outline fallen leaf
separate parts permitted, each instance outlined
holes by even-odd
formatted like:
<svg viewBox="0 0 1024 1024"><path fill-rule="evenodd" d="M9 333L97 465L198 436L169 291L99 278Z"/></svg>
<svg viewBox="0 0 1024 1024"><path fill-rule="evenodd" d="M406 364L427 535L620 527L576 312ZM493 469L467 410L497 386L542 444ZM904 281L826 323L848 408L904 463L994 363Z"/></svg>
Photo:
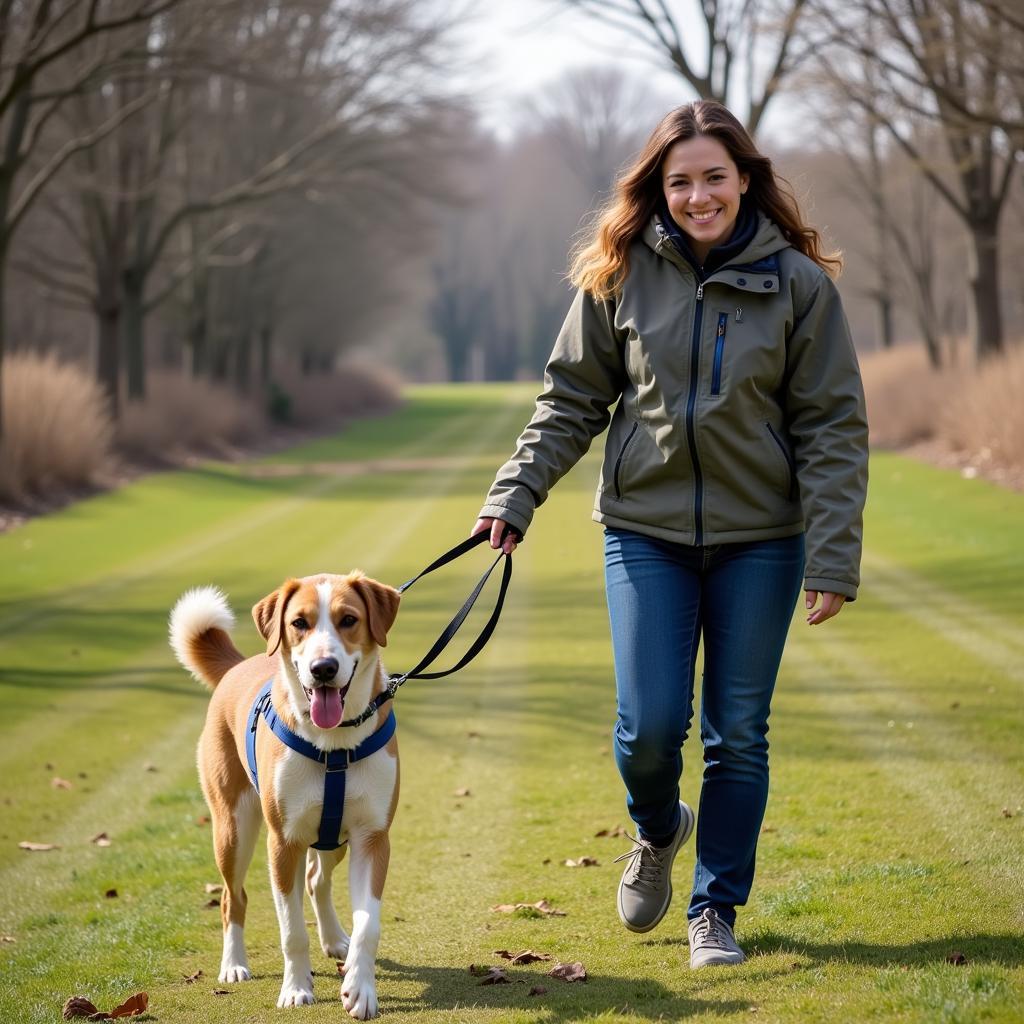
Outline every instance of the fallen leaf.
<svg viewBox="0 0 1024 1024"><path fill-rule="evenodd" d="M212 994L216 996L228 995L231 994L230 991L231 990L217 989L212 990Z"/></svg>
<svg viewBox="0 0 1024 1024"><path fill-rule="evenodd" d="M106 832L99 832L90 838L89 842L102 847L107 847L111 845L111 840Z"/></svg>
<svg viewBox="0 0 1024 1024"><path fill-rule="evenodd" d="M534 903L522 903L495 905L490 908L492 912L507 913L514 913L518 911L532 911L536 912L533 916L543 915L548 916L566 916L565 912L552 907L546 899L542 899Z"/></svg>
<svg viewBox="0 0 1024 1024"><path fill-rule="evenodd" d="M612 829L603 829L595 833L595 838L600 837L620 837L628 835L622 825L617 825Z"/></svg>
<svg viewBox="0 0 1024 1024"><path fill-rule="evenodd" d="M70 1020L82 1017L88 1017L95 1013L99 1012L95 1006L89 1000L82 996L72 996L66 1002L63 1008L62 1015L64 1020Z"/></svg>
<svg viewBox="0 0 1024 1024"><path fill-rule="evenodd" d="M480 978L479 985L507 984L512 982L502 968L494 966L489 966L475 965L471 964L468 971L474 976Z"/></svg>
<svg viewBox="0 0 1024 1024"><path fill-rule="evenodd" d="M481 734L476 731L471 730L467 732L467 737L472 739L473 738L481 738Z"/></svg>
<svg viewBox="0 0 1024 1024"><path fill-rule="evenodd" d="M16 940L14 936L6 935L0 935L0 944L9 943L14 943Z"/></svg>
<svg viewBox="0 0 1024 1024"><path fill-rule="evenodd" d="M198 969L194 974L188 976L184 976L184 980L186 984L190 984L194 983L200 979L203 975L202 969Z"/></svg>
<svg viewBox="0 0 1024 1024"><path fill-rule="evenodd" d="M143 767L143 770L147 772L154 773L159 770L157 766L150 762L146 762Z"/></svg>
<svg viewBox="0 0 1024 1024"><path fill-rule="evenodd" d="M149 997L147 992L140 992L131 996L123 1003L113 1009L110 1013L111 1017L116 1019L140 1015L147 1010L149 1003Z"/></svg>
<svg viewBox="0 0 1024 1024"><path fill-rule="evenodd" d="M599 866L599 862L595 858L588 856L584 856L578 859L567 859L563 862L564 866L573 868L595 866Z"/></svg>
<svg viewBox="0 0 1024 1024"><path fill-rule="evenodd" d="M542 986L532 986L528 993L529 996L537 996L542 995L547 993L547 989Z"/></svg>
<svg viewBox="0 0 1024 1024"><path fill-rule="evenodd" d="M453 795L457 797L468 797L472 795L470 789L465 787L463 787L454 791Z"/></svg>
<svg viewBox="0 0 1024 1024"><path fill-rule="evenodd" d="M207 894L220 894L223 890L223 885L214 883L206 883L203 888Z"/></svg>
<svg viewBox="0 0 1024 1024"><path fill-rule="evenodd" d="M551 858L545 858L542 862L543 865L549 865L551 862Z"/></svg>
<svg viewBox="0 0 1024 1024"><path fill-rule="evenodd" d="M527 964L539 961L549 961L555 958L550 954L540 953L530 950L524 950L518 953L513 953L507 950L495 950L494 954L502 958L510 961L511 965L516 966Z"/></svg>
<svg viewBox="0 0 1024 1024"><path fill-rule="evenodd" d="M959 708L960 704L960 702L959 701L955 701L950 704L950 708L953 709Z"/></svg>
<svg viewBox="0 0 1024 1024"><path fill-rule="evenodd" d="M53 771L55 766L52 764L53 763L47 762L44 767L46 771Z"/></svg>
<svg viewBox="0 0 1024 1024"><path fill-rule="evenodd" d="M1003 807L1001 813L1004 818L1013 818L1013 812L1007 807Z"/></svg>
<svg viewBox="0 0 1024 1024"><path fill-rule="evenodd" d="M959 966L966 965L968 961L965 955L959 951L953 951L947 955L946 960L948 963Z"/></svg>
<svg viewBox="0 0 1024 1024"><path fill-rule="evenodd" d="M56 789L69 790L73 788L72 782L66 779L59 777L54 777L51 781L51 786Z"/></svg>
<svg viewBox="0 0 1024 1024"><path fill-rule="evenodd" d="M19 848L31 852L43 852L61 848L56 844L40 843L28 841L23 841L18 844Z"/></svg>
<svg viewBox="0 0 1024 1024"><path fill-rule="evenodd" d="M587 974L584 965L580 962L574 962L570 964L559 963L547 973L549 976L561 979L567 982L587 981Z"/></svg>
<svg viewBox="0 0 1024 1024"><path fill-rule="evenodd" d="M105 891L105 898L109 899L113 899L118 898L118 892L116 888L112 888Z"/></svg>
<svg viewBox="0 0 1024 1024"><path fill-rule="evenodd" d="M210 909L217 908L221 907L221 900L214 898L212 898L204 904L204 908Z"/></svg>
<svg viewBox="0 0 1024 1024"><path fill-rule="evenodd" d="M87 779L88 777L87 773L83 771L81 771L77 773L77 777L80 779Z"/></svg>

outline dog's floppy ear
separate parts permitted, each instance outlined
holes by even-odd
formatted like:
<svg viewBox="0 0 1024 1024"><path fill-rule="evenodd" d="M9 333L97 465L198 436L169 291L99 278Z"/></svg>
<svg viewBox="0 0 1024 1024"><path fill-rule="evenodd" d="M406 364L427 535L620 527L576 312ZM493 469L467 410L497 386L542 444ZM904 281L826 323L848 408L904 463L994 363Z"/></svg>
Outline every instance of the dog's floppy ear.
<svg viewBox="0 0 1024 1024"><path fill-rule="evenodd" d="M370 578L360 575L350 578L350 583L359 594L367 608L367 625L374 642L380 647L387 647L387 634L396 618L401 597L400 592L394 588Z"/></svg>
<svg viewBox="0 0 1024 1024"><path fill-rule="evenodd" d="M284 614L288 601L300 585L300 580L289 579L278 588L258 602L252 609L253 618L260 633L267 642L267 655L272 656L279 647L284 628Z"/></svg>

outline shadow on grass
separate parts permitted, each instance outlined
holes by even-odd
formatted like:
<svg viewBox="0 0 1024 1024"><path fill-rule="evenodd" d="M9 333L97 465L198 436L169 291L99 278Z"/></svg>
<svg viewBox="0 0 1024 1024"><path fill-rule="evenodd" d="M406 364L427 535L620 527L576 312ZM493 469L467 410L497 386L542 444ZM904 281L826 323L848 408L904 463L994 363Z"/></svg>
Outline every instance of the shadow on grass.
<svg viewBox="0 0 1024 1024"><path fill-rule="evenodd" d="M382 1008L392 1012L417 1012L464 1008L468 1005L527 1011L546 1024L577 1020L581 1017L617 1011L656 1020L683 1020L691 1016L745 1011L749 1008L750 1000L707 1000L678 993L651 979L589 974L586 983L569 984L546 976L545 972L531 972L513 968L508 971L512 984L483 986L464 969L401 964L389 959L378 959L380 981L405 981L423 985L423 991L415 997L389 996L384 998ZM547 991L532 997L528 994L533 986L542 987Z"/></svg>
<svg viewBox="0 0 1024 1024"><path fill-rule="evenodd" d="M127 669L102 671L70 669L62 665L58 668L30 668L0 669L0 684L17 688L35 689L42 693L66 690L80 690L87 687L90 692L116 690L143 690L199 699L208 700L208 692L182 682L183 670L178 666L157 667L141 665Z"/></svg>
<svg viewBox="0 0 1024 1024"><path fill-rule="evenodd" d="M1024 936L1010 933L1003 934L981 933L954 936L893 945L865 942L816 943L803 941L773 930L758 930L743 944L747 952L754 955L793 954L821 962L833 960L879 967L923 967L946 962L952 954L962 954L967 966L988 966L1017 967L1024 964Z"/></svg>

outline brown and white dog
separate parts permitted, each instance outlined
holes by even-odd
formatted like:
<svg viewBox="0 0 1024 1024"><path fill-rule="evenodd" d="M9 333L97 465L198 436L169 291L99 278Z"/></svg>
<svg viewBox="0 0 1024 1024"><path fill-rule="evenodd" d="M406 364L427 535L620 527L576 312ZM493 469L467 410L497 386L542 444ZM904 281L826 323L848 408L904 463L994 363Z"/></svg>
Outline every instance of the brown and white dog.
<svg viewBox="0 0 1024 1024"><path fill-rule="evenodd" d="M373 733L390 712L388 702L361 726L337 728L343 717L356 718L388 682L379 654L397 614L400 596L397 590L354 571L346 576L325 574L287 581L253 607L253 618L267 644L266 653L245 659L229 637L234 619L223 593L209 586L189 591L177 603L170 618L170 642L181 664L214 690L197 751L201 783L210 810L216 861L224 882L222 899L223 951L219 981L238 982L252 978L243 933L247 901L243 883L263 818L267 825L270 878L280 927L284 971L278 1007L305 1005L314 1002L312 968L303 910L303 876L313 902L321 946L326 956L346 961L340 996L347 1011L358 1020L377 1015L375 961L380 933L380 907L390 851L388 832L397 804L399 785L398 747L395 735L381 749L348 767L339 850L326 852L309 848L316 841L324 796L324 766L287 747L262 723L256 734L259 795L247 770L246 740L255 696L271 676L273 708L290 730L322 750L352 749ZM353 925L351 939L341 926L331 900L331 873L351 846L349 874Z"/></svg>

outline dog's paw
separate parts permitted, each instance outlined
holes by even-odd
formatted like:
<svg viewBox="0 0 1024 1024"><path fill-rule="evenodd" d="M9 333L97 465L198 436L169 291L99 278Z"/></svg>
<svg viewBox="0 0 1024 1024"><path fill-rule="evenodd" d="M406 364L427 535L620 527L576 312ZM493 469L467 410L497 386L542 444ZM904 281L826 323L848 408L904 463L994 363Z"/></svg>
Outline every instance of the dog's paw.
<svg viewBox="0 0 1024 1024"><path fill-rule="evenodd" d="M354 964L346 973L341 989L341 996L344 1007L351 1016L358 1020L365 1020L378 1016L378 1007L375 981L372 968Z"/></svg>
<svg viewBox="0 0 1024 1024"><path fill-rule="evenodd" d="M311 982L308 987L294 986L286 981L281 990L277 1004L278 1008L292 1007L313 1004L315 1000Z"/></svg>
<svg viewBox="0 0 1024 1024"><path fill-rule="evenodd" d="M235 983L251 980L252 975L250 969L247 965L236 965L222 966L220 973L218 977L218 981L224 983Z"/></svg>
<svg viewBox="0 0 1024 1024"><path fill-rule="evenodd" d="M335 940L322 942L322 948L326 956L333 959L344 961L348 954L350 945L349 937L342 937Z"/></svg>

